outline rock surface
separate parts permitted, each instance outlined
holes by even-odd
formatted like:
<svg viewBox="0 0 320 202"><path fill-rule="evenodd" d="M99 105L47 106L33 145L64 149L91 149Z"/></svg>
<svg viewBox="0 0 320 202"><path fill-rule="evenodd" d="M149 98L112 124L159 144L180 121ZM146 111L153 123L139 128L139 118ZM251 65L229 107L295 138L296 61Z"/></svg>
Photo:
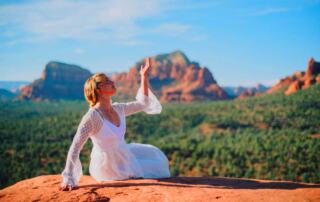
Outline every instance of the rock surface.
<svg viewBox="0 0 320 202"><path fill-rule="evenodd" d="M31 100L45 100L68 99L84 99L84 95L83 90L85 80L92 75L89 71L81 67L76 65L72 65L58 62L49 62L45 67L40 78L36 80L30 84L22 88L18 97L18 99Z"/></svg>
<svg viewBox="0 0 320 202"><path fill-rule="evenodd" d="M287 182L258 180L215 177L177 177L158 179L134 179L118 181L104 182L97 182L89 176L82 176L78 189L71 191L59 191L58 188L62 178L58 175L47 175L21 181L7 188L0 190L0 201L96 201L122 201L126 202L133 201L150 201L154 202L167 201L181 201L185 202L190 201L231 201L235 202L240 201L246 202L253 201L289 201L293 202L310 201L320 201L320 184L311 184Z"/></svg>
<svg viewBox="0 0 320 202"><path fill-rule="evenodd" d="M307 68L306 72L299 72L299 71L295 73L291 76L281 79L277 84L265 92L268 94L275 92L283 88L285 88L285 95L289 95L301 90L305 89L315 84L320 84L320 63L315 61L313 58L310 58L307 64Z"/></svg>
<svg viewBox="0 0 320 202"><path fill-rule="evenodd" d="M198 63L190 61L182 51L176 51L168 54L162 54L151 57L152 63L152 67L149 73L149 80L153 90L160 99L161 102L189 102L203 100L217 100L228 99L228 95L217 83L209 70L205 67L201 67ZM116 83L119 93L118 98L125 99L128 97L134 97L140 85L140 77L139 73L141 65L144 63L144 59L134 65L127 73L121 73L113 75L112 78Z"/></svg>

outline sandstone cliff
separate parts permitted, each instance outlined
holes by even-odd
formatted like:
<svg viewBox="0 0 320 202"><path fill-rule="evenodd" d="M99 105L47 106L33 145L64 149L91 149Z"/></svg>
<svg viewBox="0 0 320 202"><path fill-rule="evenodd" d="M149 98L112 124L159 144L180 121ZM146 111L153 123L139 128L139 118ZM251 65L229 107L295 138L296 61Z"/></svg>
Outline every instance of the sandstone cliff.
<svg viewBox="0 0 320 202"><path fill-rule="evenodd" d="M45 100L68 99L84 99L83 89L85 80L91 76L91 73L87 70L79 66L73 65L57 62L49 62L45 67L40 78L36 80L30 84L22 88L20 92L19 99L36 100Z"/></svg>
<svg viewBox="0 0 320 202"><path fill-rule="evenodd" d="M180 51L176 51L169 54L163 54L152 57L152 67L149 73L149 81L153 90L161 102L170 102L174 101L181 102L187 102L203 100L217 100L228 99L228 94L219 86L209 70L205 67L201 67L198 63L189 61L185 54ZM83 92L84 81L92 74L89 71L78 66L66 64L58 62L49 62L42 73L41 77L30 84L22 88L18 99L38 100L73 99L84 99ZM140 85L140 66L144 63L144 59L136 63L128 72L112 74L111 79L115 81L117 89L116 99L120 101L133 100Z"/></svg>
<svg viewBox="0 0 320 202"><path fill-rule="evenodd" d="M192 201L196 202L203 201L228 201L237 202L241 201L245 202L256 201L289 201L293 202L308 201L320 201L320 184L312 184L261 180L214 177L175 177L159 179L136 179L106 182L97 182L89 176L82 176L78 189L63 192L57 189L61 181L61 177L57 175L47 175L21 181L7 188L0 190L0 201L56 201L60 202L67 201L121 201L125 202L132 201L150 201L154 202L171 201L169 202L181 201L185 202Z"/></svg>
<svg viewBox="0 0 320 202"><path fill-rule="evenodd" d="M176 51L169 54L162 54L151 57L152 63L152 67L149 73L149 80L152 88L160 99L161 102L188 102L202 100L217 100L228 99L227 93L219 86L209 70L205 67L201 67L198 63L190 61L182 51ZM139 75L140 67L144 60L141 60L126 73L121 73L113 75L112 78L116 83L119 91L119 98L135 97L134 96L140 84L140 77Z"/></svg>
<svg viewBox="0 0 320 202"><path fill-rule="evenodd" d="M279 90L283 88L285 88L285 95L289 95L298 91L298 90L302 90L307 88L312 85L316 84L320 84L320 63L315 61L313 58L310 58L307 64L307 68L306 72L302 71L295 72L292 76L286 77L282 79L274 86L265 92L268 94L272 93Z"/></svg>

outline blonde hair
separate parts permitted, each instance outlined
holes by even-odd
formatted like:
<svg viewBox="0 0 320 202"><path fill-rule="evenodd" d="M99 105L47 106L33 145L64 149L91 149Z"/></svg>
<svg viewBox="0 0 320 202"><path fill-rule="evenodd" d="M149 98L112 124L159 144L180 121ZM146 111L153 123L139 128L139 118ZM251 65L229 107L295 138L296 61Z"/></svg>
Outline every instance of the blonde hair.
<svg viewBox="0 0 320 202"><path fill-rule="evenodd" d="M87 102L89 103L90 107L93 107L98 101L98 95L97 88L98 90L97 84L100 82L105 82L109 80L111 80L103 73L96 73L86 80L86 81L84 85L84 95Z"/></svg>

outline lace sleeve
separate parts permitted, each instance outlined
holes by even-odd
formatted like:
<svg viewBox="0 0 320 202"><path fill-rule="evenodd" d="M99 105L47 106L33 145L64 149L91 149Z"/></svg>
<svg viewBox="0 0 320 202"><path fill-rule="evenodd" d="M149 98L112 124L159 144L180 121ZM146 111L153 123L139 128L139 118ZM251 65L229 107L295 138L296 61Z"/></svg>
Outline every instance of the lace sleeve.
<svg viewBox="0 0 320 202"><path fill-rule="evenodd" d="M76 186L78 183L82 175L83 175L82 170L82 166L79 158L80 152L90 135L93 135L99 131L99 130L102 126L102 121L95 110L89 110L82 118L80 123L77 129L77 131L74 137L71 145L68 152L65 169L64 169L62 173L63 183L67 184L71 184L72 186Z"/></svg>
<svg viewBox="0 0 320 202"><path fill-rule="evenodd" d="M138 112L143 111L148 114L160 114L162 110L162 107L158 99L157 98L150 89L149 87L148 90L148 96L144 95L142 91L141 87L140 87L137 92L136 97L136 101L129 102L125 103L120 103L125 114L127 116L131 115Z"/></svg>

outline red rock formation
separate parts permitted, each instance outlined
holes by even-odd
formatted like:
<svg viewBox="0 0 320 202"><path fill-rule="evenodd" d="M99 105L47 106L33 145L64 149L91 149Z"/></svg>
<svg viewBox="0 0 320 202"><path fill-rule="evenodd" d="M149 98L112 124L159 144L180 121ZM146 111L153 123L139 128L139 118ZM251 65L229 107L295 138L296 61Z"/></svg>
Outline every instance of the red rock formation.
<svg viewBox="0 0 320 202"><path fill-rule="evenodd" d="M200 100L215 100L228 99L228 95L217 83L214 79L210 71L205 67L200 67L198 63L189 61L185 54L180 51L172 52L174 53L157 55L151 58L152 62L152 67L149 76L151 86L159 98L161 102L170 102L174 101L179 102L188 102ZM136 91L140 85L140 78L139 74L140 66L144 60L142 60L131 68L128 73L122 73L113 75L112 78L116 83L118 91L118 99L127 98L127 96L134 97Z"/></svg>
<svg viewBox="0 0 320 202"><path fill-rule="evenodd" d="M308 62L307 69L305 76L307 78L313 77L314 75L318 75L320 72L320 63L316 62L313 58L310 58Z"/></svg>
<svg viewBox="0 0 320 202"><path fill-rule="evenodd" d="M306 89L312 85L320 83L320 78L318 78L320 73L320 63L316 62L313 58L310 58L307 65L307 69L306 72L298 72L294 73L291 77L287 77L283 79L280 80L276 85L271 88L266 92L267 94L275 92L283 88L285 88L285 95L289 95L298 91L302 89Z"/></svg>
<svg viewBox="0 0 320 202"><path fill-rule="evenodd" d="M49 62L46 66L41 75L41 78L36 80L30 84L26 86L21 88L20 94L17 99L38 100L67 99L84 99L83 90L85 80L91 76L91 73L87 70L75 65L71 65L58 62Z"/></svg>
<svg viewBox="0 0 320 202"><path fill-rule="evenodd" d="M61 182L61 176L55 175L47 175L21 181L7 188L0 190L0 202L15 201L66 201L117 201L121 202L134 201L148 201L157 202L168 201L172 202L179 201L191 202L206 201L236 202L253 201L289 201L293 202L308 201L319 201L320 185L318 184L296 183L288 181L277 181L214 177L175 177L160 179L138 179L104 182L97 182L89 176L83 176L80 181L79 188L71 191L59 191L58 187Z"/></svg>
<svg viewBox="0 0 320 202"><path fill-rule="evenodd" d="M294 81L290 84L288 88L285 92L285 95L289 95L296 92L300 89L301 89L301 88L304 84L302 80L296 80Z"/></svg>
<svg viewBox="0 0 320 202"><path fill-rule="evenodd" d="M272 87L268 90L265 92L268 94L275 92L285 87L288 87L293 81L294 80L290 77L286 77L286 78L280 80L276 85ZM301 73L303 73L302 71Z"/></svg>

